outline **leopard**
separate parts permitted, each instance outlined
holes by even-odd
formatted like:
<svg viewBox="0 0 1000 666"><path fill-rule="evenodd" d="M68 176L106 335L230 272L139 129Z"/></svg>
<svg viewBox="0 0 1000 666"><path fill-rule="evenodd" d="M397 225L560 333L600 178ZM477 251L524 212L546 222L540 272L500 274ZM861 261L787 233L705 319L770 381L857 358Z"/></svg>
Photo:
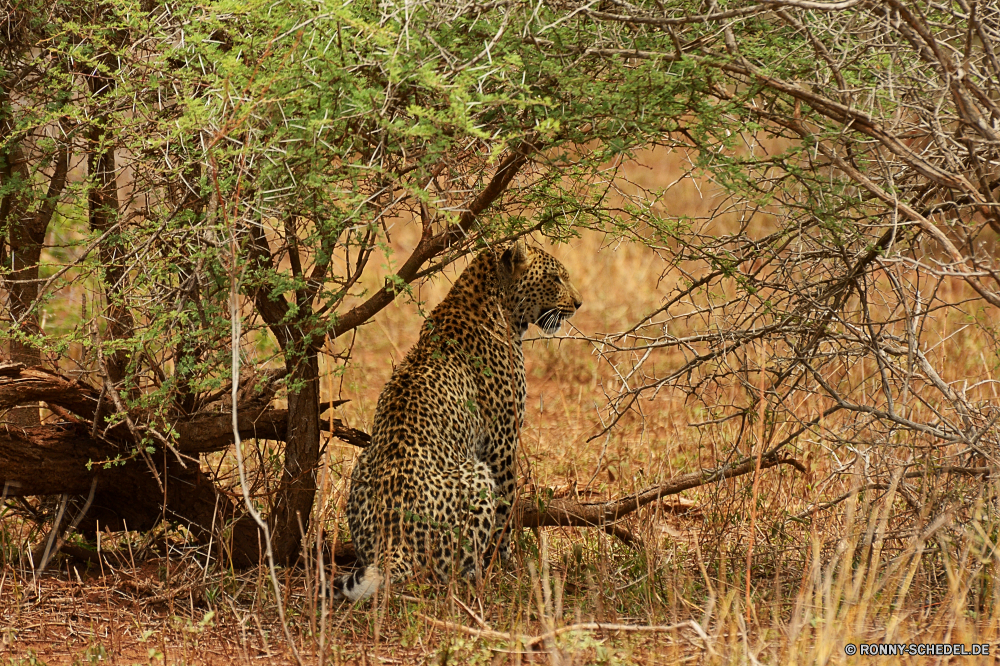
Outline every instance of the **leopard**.
<svg viewBox="0 0 1000 666"><path fill-rule="evenodd" d="M581 296L562 263L547 252L521 239L479 252L424 321L418 340L394 370L377 401L369 445L362 450L352 469L346 516L358 563L355 571L334 578L333 597L360 602L388 585L425 573L439 582L458 574L478 581L493 561L509 558L512 510L517 486L517 445L524 422L526 392L523 341L531 323L551 337L582 305Z"/></svg>

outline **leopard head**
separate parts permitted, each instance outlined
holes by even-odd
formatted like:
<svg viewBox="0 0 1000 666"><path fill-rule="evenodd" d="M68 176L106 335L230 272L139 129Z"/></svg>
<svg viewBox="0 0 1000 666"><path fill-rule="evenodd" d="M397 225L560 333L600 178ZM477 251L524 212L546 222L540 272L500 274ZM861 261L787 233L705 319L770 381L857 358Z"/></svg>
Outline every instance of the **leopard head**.
<svg viewBox="0 0 1000 666"><path fill-rule="evenodd" d="M548 335L556 334L563 322L573 316L582 304L580 293L572 283L567 270L559 261L543 250L527 246L522 240L518 240L502 253L498 265L507 288L507 309L522 338L530 323L535 323Z"/></svg>

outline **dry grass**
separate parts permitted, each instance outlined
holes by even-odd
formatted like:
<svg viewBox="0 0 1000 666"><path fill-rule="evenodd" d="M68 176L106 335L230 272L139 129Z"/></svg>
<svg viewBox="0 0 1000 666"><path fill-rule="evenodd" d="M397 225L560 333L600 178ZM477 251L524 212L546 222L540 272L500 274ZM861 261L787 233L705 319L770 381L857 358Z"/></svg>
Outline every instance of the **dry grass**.
<svg viewBox="0 0 1000 666"><path fill-rule="evenodd" d="M785 468L763 472L754 496L749 476L684 493L681 498L639 511L628 523L642 543L634 549L595 529L554 529L520 535L513 564L494 573L479 589L454 581L447 589L418 584L355 607L327 603L318 591L316 566L278 572L297 651L304 664L491 664L864 663L872 657L844 655L845 643L989 643L997 653L1000 589L993 577L999 528L981 509L1000 493L993 483L969 484L973 519L966 525L928 523L909 536L894 533L891 510L902 500L894 488L886 496L860 495L802 521L788 519L818 501L851 489L840 477L826 483L833 465L821 443L803 439L795 453L811 467L807 476ZM216 564L203 568L198 551L184 546L183 532L164 535L169 553L111 570L82 570L68 562L37 580L15 561L9 533L0 588L2 623L1 663L296 663L279 625L265 572L236 573ZM525 349L530 394L521 451L526 487L585 498L616 497L699 467L711 467L737 444L731 427L692 428L704 413L682 395L663 391L605 437L587 440L601 429L601 411L614 378L612 370L585 341L533 340ZM621 328L653 308L678 280L652 251L590 234L552 250L568 267L586 302L572 324L587 334ZM421 320L416 304L392 304L353 339L353 363L345 369L330 361L324 368L325 394L351 399L339 412L352 427L369 428L379 390L406 349L416 340ZM961 322L943 316L931 336L954 378L976 376L996 353L988 339L973 333L949 337ZM346 538L342 515L354 448L330 440L316 522ZM678 164L654 155L651 169L634 168L629 177L647 187L675 181ZM683 184L670 201L672 213L704 214L709 208L693 186ZM449 276L419 287L416 296L430 307L443 297L459 266ZM403 227L392 240L400 253L412 247L414 230ZM926 656L883 657L878 663L928 663ZM658 357L661 370L681 362L679 354ZM960 657L962 664L987 663L987 657Z"/></svg>

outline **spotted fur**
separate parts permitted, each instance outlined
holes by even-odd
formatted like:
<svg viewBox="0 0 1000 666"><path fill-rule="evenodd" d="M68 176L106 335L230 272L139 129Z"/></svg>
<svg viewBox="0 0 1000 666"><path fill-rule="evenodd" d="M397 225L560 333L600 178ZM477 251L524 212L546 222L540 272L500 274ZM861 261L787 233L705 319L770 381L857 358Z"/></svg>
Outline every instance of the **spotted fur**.
<svg viewBox="0 0 1000 666"><path fill-rule="evenodd" d="M378 400L371 441L354 466L347 509L348 522L361 568L335 581L335 596L356 600L373 594L388 574L391 580L403 580L422 570L444 580L454 572L477 577L497 548L501 559L506 558L509 516L516 486L516 442L523 419L526 389L521 340L531 322L551 334L581 306L581 298L561 263L546 252L518 242L501 253L488 249L477 256L424 323L419 340L396 369Z"/></svg>

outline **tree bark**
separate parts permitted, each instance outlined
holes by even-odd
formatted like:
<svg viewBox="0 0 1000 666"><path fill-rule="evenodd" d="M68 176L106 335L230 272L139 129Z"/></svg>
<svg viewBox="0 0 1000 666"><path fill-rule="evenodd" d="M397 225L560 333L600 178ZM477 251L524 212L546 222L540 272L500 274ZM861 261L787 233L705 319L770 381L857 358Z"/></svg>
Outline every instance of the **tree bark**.
<svg viewBox="0 0 1000 666"><path fill-rule="evenodd" d="M11 257L11 271L6 285L9 293L9 315L12 325L29 335L40 333L37 317L28 312L37 295L38 262L40 258L47 225L40 228L36 217L28 214L26 208L31 197L29 177L20 145L16 143L6 156L3 183L7 184L16 177L23 182L22 189L8 195L11 199L10 204L2 207L5 213L0 220L0 228L9 228L9 250ZM38 348L24 342L15 336L10 337L10 360L30 366L41 365L41 354ZM26 427L40 424L38 403L24 403L8 411L6 419L9 423Z"/></svg>
<svg viewBox="0 0 1000 666"><path fill-rule="evenodd" d="M114 475L116 468L104 469L103 464L87 469L88 462L100 462L116 456L118 452L107 444L90 438L88 429L82 424L62 424L57 426L36 426L24 428L10 425L0 425L0 480L6 496L22 496L56 494L88 494L92 478L103 479Z"/></svg>
<svg viewBox="0 0 1000 666"><path fill-rule="evenodd" d="M92 420L96 414L99 396L96 390L39 368L22 369L18 364L0 363L0 409L27 400L43 400L76 421L28 428L0 426L0 481L6 496L66 494L81 495L88 493L94 480L98 483L93 503L78 529L92 536L98 528L150 530L164 515L187 525L197 540L207 544L213 534L228 533L228 538L212 541L220 548L229 549L222 555L237 568L258 564L263 540L254 522L199 469L197 453L221 449L233 443L230 413L201 415L178 424L178 446L195 455L183 465L171 454L154 456L155 475L145 460L130 457L130 449L136 445L127 429L116 428L105 437L95 436ZM280 439L287 430L287 410L266 411L259 405L247 405L240 420L241 436Z"/></svg>
<svg viewBox="0 0 1000 666"><path fill-rule="evenodd" d="M91 428L101 394L96 388L40 368L25 368L20 364L0 361L0 410L8 409L24 402L43 401L53 408L67 410L66 418L79 420L80 424ZM172 425L178 436L175 445L180 452L191 455L223 450L233 444L230 411L217 412L204 412L180 419ZM289 431L289 410L270 408L266 402L248 400L238 406L238 424L241 438L284 441ZM87 440L96 442L95 446L104 446L103 452L112 458L123 446L135 445L132 435L126 427L119 426L106 432L97 431L97 438L93 439L88 429ZM362 431L347 427L338 419L319 419L322 431L360 447L366 446L370 436ZM322 404L325 410L343 403L342 401ZM4 462L0 458L0 470Z"/></svg>
<svg viewBox="0 0 1000 666"><path fill-rule="evenodd" d="M121 470L100 479L94 504L79 528L81 532L92 538L98 529L148 531L164 518L184 524L199 544L213 543L213 554L226 564L239 568L253 567L261 563L263 536L256 524L244 511L242 505L220 490L200 468L196 460L187 460L185 469L171 454L160 453L155 464L156 476L143 461L132 461Z"/></svg>
<svg viewBox="0 0 1000 666"><path fill-rule="evenodd" d="M90 229L95 232L106 233L116 224L120 213L117 189L115 150L113 146L102 148L105 143L108 118L102 115L88 130L88 175L91 181L88 193L89 219ZM134 323L131 315L123 300L126 275L126 267L122 261L125 252L121 244L112 236L100 244L99 257L103 269L102 282L107 304L106 316L107 326L105 337L111 340L121 340L131 337ZM107 379L116 385L124 378L128 362L127 352L119 348L109 356L107 362ZM88 79L93 95L106 94L114 85L114 81L101 76L95 70Z"/></svg>
<svg viewBox="0 0 1000 666"><path fill-rule="evenodd" d="M119 426L102 435L93 426L101 393L97 389L45 370L0 362L0 410L28 401L44 401L70 422L29 428L0 427L0 482L7 495L87 494L95 478L98 483L92 508L79 527L86 534L99 528L148 530L164 516L187 524L196 538L206 543L213 534L225 533L226 560L239 568L259 563L263 538L253 520L243 514L242 502L235 502L198 468L198 454L222 450L232 445L231 412L199 413L172 424L177 436L175 448L187 458L185 469L172 453L154 453L155 476L144 460L131 458L130 452L137 444L128 428ZM319 451L319 428L360 446L368 442L367 434L345 426L337 419L319 420L318 363L315 355L293 371L292 386L302 387L289 395L289 409L271 409L266 402L251 401L238 405L238 422L241 439L292 440L291 446L286 445L286 469L272 521L272 547L281 562L290 562L298 556L301 532L306 526L315 491L315 473ZM315 413L312 418L295 417L311 410ZM324 403L324 409L340 403Z"/></svg>

